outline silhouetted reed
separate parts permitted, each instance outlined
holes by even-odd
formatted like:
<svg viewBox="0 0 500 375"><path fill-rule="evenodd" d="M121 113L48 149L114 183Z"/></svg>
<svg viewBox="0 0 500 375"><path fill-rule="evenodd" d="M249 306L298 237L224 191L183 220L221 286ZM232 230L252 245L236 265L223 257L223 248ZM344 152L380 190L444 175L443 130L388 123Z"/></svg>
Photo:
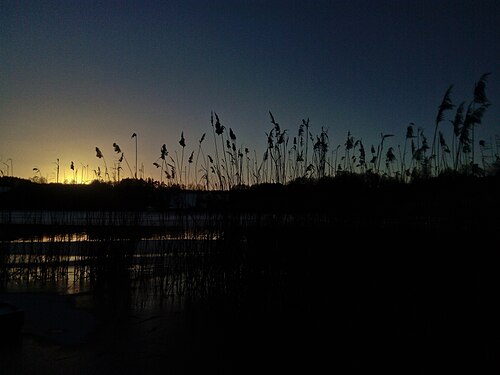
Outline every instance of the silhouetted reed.
<svg viewBox="0 0 500 375"><path fill-rule="evenodd" d="M438 107L431 144L428 142L424 127L410 122L406 129L403 145L395 141L397 134L381 133L380 141L367 149L359 136L348 131L345 141L333 143L328 129L322 126L316 135L308 117L302 120L294 136L269 112L271 129L265 133L266 142L263 154L248 147L238 138L236 128L224 126L217 112L211 112L210 122L213 135L213 150L203 149L204 134L200 137L197 148L189 149L182 131L178 142L181 148L179 153L175 150L169 154L165 144L161 145L160 156L152 163L160 172L158 180L159 186L177 186L189 190L228 190L265 183L286 184L297 179L315 180L347 173L363 174L373 173L407 182L420 178L436 177L442 174L454 173L479 176L494 172L494 166L499 157L491 140L475 140L475 127L480 124L486 111L491 104L486 94L486 85L491 73L486 73L475 83L472 101L458 104L449 130L443 126L445 115L455 107L452 98L452 84L447 88ZM133 171L119 145L113 142L114 151L119 157L114 165L111 179L103 152L96 146L96 156L104 162L94 170L94 179L98 181L120 183L121 164L124 160L132 177L141 180L144 176L144 167L138 168L138 151L137 134L133 133L136 154L135 167ZM39 169L34 167L33 182L46 182ZM75 183L78 173L72 161L71 168ZM84 169L88 172L89 168L82 165L81 182L88 181L84 176ZM480 161L476 162L476 149L479 145ZM187 166L184 156L187 151ZM60 179L56 173L56 183Z"/></svg>

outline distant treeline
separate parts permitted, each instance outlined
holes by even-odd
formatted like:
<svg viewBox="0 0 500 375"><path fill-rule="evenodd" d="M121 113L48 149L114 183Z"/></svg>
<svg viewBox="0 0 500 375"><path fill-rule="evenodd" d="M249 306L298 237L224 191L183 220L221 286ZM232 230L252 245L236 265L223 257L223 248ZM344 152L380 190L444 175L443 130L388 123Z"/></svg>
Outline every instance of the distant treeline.
<svg viewBox="0 0 500 375"><path fill-rule="evenodd" d="M454 175L418 180L408 183L375 175L345 174L332 178L296 180L287 184L261 184L248 187L235 188L229 191L211 191L189 190L159 185L151 181L127 179L115 184L98 182L87 185L39 184L27 180L6 177L0 178L0 210L63 210L104 211L177 211L181 212L212 211L220 213L246 213L285 214L304 213L312 215L323 215L331 219L346 221L380 224L379 220L388 219L387 227L392 220L420 220L450 218L461 221L460 225L476 223L484 219L485 223L498 221L500 210L500 176L482 177Z"/></svg>

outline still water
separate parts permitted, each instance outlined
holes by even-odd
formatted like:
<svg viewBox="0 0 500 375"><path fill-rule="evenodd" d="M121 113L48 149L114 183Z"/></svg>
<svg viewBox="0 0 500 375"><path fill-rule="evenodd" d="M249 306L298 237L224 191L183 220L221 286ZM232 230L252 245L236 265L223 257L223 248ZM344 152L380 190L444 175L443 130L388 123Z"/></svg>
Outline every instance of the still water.
<svg viewBox="0 0 500 375"><path fill-rule="evenodd" d="M395 246L390 240L384 247L374 246L381 234L364 232L362 236L336 227L279 225L221 225L214 221L204 226L185 226L145 228L124 227L60 231L14 231L4 235L0 245L0 301L6 301L25 310L25 320L21 335L1 342L0 359L1 374L165 374L192 374L205 373L230 374L297 371L307 373L318 373L326 368L343 373L364 373L375 370L393 373L441 373L460 368L479 369L481 373L495 373L499 369L498 324L496 318L500 312L494 298L500 284L492 267L496 263L471 253L425 251Z"/></svg>
<svg viewBox="0 0 500 375"><path fill-rule="evenodd" d="M273 301L272 293L278 296L280 287L279 272L270 283L255 262L247 263L247 237L214 230L168 230L123 236L113 232L82 232L22 234L1 242L0 299L24 309L25 323L19 339L1 350L2 374L61 373L165 373L194 373L200 370L221 373L245 372L255 368L256 364L275 356L281 350L273 350L274 355L266 354L269 340L278 340L281 324L276 324L272 333L268 331L270 321L280 322L278 312L284 310L280 297Z"/></svg>

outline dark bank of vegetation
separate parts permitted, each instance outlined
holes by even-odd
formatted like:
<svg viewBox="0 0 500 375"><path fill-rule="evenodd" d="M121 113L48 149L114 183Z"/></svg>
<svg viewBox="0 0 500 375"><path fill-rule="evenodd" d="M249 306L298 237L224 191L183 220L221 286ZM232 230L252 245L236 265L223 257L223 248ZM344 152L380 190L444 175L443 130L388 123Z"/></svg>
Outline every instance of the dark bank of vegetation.
<svg viewBox="0 0 500 375"><path fill-rule="evenodd" d="M134 233L142 233L140 227L149 225L141 222L141 217L153 214L162 216L159 225L168 225L166 217L185 217L184 222L194 215L204 215L204 220L198 219L198 225L209 227L216 221L234 220L242 225L258 225L262 230L276 222L287 227L330 227L334 225L355 231L391 230L405 232L415 230L447 231L451 232L492 231L500 224L500 176L478 177L456 174L405 182L373 174L343 174L333 178L326 177L318 180L296 180L287 184L264 184L235 188L229 191L210 191L190 190L164 186L142 180L128 179L115 184L97 182L87 185L37 184L26 180L2 178L0 183L3 187L0 196L0 204L4 213L3 224L9 224L9 212L20 211L62 214L71 216L73 212L88 213L102 225L108 221L109 212L114 212L115 226L133 226ZM64 223L64 215L52 222L56 225L73 225L71 219Z"/></svg>
<svg viewBox="0 0 500 375"><path fill-rule="evenodd" d="M0 204L3 210L90 210L105 211L109 210L126 211L198 211L203 210L223 212L237 211L262 213L327 212L334 214L351 215L388 213L395 209L403 214L407 211L424 215L451 214L456 211L472 209L497 212L498 194L500 186L500 176L477 177L458 174L442 175L436 178L416 179L409 183L373 174L343 174L336 177L327 177L320 179L298 179L286 184L261 184L250 186L240 186L228 191L205 191L184 189L159 185L152 181L129 179L113 184L96 181L90 185L38 184L24 179L0 177Z"/></svg>

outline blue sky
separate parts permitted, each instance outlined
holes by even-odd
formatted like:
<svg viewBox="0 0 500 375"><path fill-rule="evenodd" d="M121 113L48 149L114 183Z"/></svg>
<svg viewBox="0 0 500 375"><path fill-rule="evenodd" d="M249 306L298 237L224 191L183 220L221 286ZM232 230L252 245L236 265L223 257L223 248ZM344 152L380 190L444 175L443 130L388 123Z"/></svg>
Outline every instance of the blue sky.
<svg viewBox="0 0 500 375"><path fill-rule="evenodd" d="M452 95L454 103L471 100L475 83L483 73L491 72L486 91L492 103L477 131L477 139L500 135L500 30L500 2L496 1L217 1L0 1L0 167L6 172L5 160L13 159L15 175L31 178L35 166L49 179L54 179L54 162L58 157L69 175L69 163L96 166L95 147L100 147L108 161L114 158L112 143L117 142L132 161L136 145L130 137L133 132L138 133L139 163L144 163L146 174L156 176L152 163L158 158L161 145L166 143L168 150L178 149L181 130L186 138L186 152L196 147L201 134L211 132L210 111L217 111L225 127L231 127L246 147L263 152L266 145L266 133L271 128L268 111L272 111L277 121L293 136L303 118L310 118L312 133L327 127L332 146L344 143L348 131L368 145L378 142L381 132L394 134L393 145L404 142L405 128L411 122L424 128L428 138L432 136L437 107L449 85L454 84ZM452 131L446 120L442 125L444 132ZM212 147L207 138L207 152ZM450 110L445 120L454 115Z"/></svg>

